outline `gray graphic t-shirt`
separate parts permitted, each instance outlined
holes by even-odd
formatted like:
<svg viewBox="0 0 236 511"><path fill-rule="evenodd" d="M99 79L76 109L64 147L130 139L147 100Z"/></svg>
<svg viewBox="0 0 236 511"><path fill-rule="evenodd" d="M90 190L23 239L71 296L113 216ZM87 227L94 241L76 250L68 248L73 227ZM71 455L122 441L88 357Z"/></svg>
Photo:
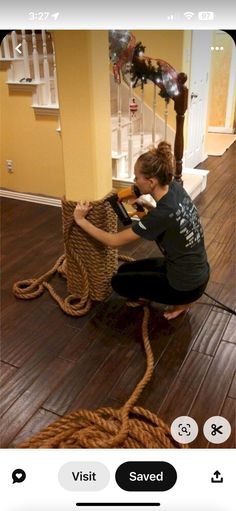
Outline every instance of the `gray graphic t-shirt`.
<svg viewBox="0 0 236 511"><path fill-rule="evenodd" d="M133 222L132 227L133 231L140 236L148 240L155 240L166 258L167 270L167 277L171 286L179 290L192 290L200 286L207 280L209 272L209 268L204 244L203 231L197 210L194 204L182 185L173 180L170 185L168 193L157 202L156 207L138 222Z"/></svg>

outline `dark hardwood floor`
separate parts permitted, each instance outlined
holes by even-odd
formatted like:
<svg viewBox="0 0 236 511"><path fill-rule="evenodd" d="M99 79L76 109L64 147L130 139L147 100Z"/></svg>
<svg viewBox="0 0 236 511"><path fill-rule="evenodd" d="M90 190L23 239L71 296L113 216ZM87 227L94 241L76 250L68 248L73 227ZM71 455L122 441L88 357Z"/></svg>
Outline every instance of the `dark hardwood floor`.
<svg viewBox="0 0 236 511"><path fill-rule="evenodd" d="M2 390L1 409L2 447L15 446L61 416L79 408L95 409L101 406L119 407L125 402L145 370L145 359L141 339L142 310L127 308L124 300L113 294L104 302L95 304L89 314L81 318L73 318L64 314L46 292L38 299L26 301L16 299L12 293L13 282L41 274L50 268L63 250L60 208L3 198L2 202L2 329L1 376ZM199 435L190 447L230 448L236 446L235 434L236 402L236 317L214 306L210 299L203 296L188 313L168 323L159 312L151 310L149 332L155 359L155 371L152 380L137 403L157 413L169 424L178 416L189 415L199 423ZM236 143L221 157L210 157L198 167L210 170L207 188L196 200L204 228L206 244L212 275L206 292L235 309L236 274L235 269L235 218L236 186L235 177ZM232 434L224 444L209 444L202 432L204 422L210 417L221 414L231 422ZM157 254L155 243L141 241L126 247L122 252L137 258ZM55 288L66 296L66 287L63 279L57 275L54 280Z"/></svg>

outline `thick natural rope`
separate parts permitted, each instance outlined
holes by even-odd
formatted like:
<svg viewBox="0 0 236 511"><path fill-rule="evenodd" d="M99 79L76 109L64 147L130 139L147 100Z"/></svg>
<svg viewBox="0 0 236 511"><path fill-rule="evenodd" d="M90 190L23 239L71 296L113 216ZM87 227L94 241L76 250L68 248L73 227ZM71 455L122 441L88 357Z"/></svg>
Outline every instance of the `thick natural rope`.
<svg viewBox="0 0 236 511"><path fill-rule="evenodd" d="M66 314L73 316L83 316L90 310L93 296L89 286L89 278L88 271L85 266L75 248L77 240L74 233L79 230L73 219L73 211L76 203L69 201L62 201L62 205L70 212L70 218L66 221L64 212L64 240L66 253L60 256L52 268L48 271L39 277L25 280L18 281L13 284L13 292L16 297L20 299L33 299L39 296L47 289L52 297ZM52 285L48 283L55 273L57 272L68 279L71 275L68 275L67 268L67 263L69 259L72 264L70 274L72 273L72 278L75 283L75 287L81 289L80 294L72 293L64 299L58 295ZM105 284L100 281L95 272L93 276L98 297L102 299L107 290L101 288ZM107 212L107 216L112 224L112 217L114 214L109 205L109 203L105 203L105 199L99 201L95 201L96 207L100 206L110 208ZM98 224L99 215L94 207L93 216L95 224ZM97 269L98 262L92 253L93 260L91 264ZM86 245L87 240L82 238L81 245L81 250L83 251L83 243ZM110 264L114 266L114 258L110 257L111 261ZM109 267L110 273L115 268ZM109 259L109 252L106 259Z"/></svg>
<svg viewBox="0 0 236 511"><path fill-rule="evenodd" d="M148 410L134 406L143 390L152 377L154 364L153 355L148 336L148 322L150 313L149 308L145 306L142 327L142 334L147 362L146 372L123 407L118 409L108 408L101 408L95 411L85 410L80 410L63 417L43 430L34 437L18 446L24 448L114 448L118 447L129 448L167 448L186 447L186 445L179 444L172 439L169 428L161 419ZM75 227L72 216L71 220L64 225L64 235L67 258L65 254L59 257L51 269L38 278L19 281L14 284L13 291L16 297L22 299L31 299L41 295L46 288L65 313L74 316L81 316L87 313L91 306L91 291L89 284L88 273L76 250L76 241L72 231ZM68 279L68 259L70 259L71 267L70 271L72 276L74 267L81 281L75 283L81 290L80 295L70 294L64 301L47 281L57 272ZM126 261L134 261L130 256L120 256L119 259ZM73 210L75 204L67 202L67 206ZM96 269L96 260L91 262ZM99 281L94 284L99 288ZM103 199L100 203L105 204Z"/></svg>
<svg viewBox="0 0 236 511"><path fill-rule="evenodd" d="M78 227L74 221L73 215L76 203L62 200L62 210L64 239L67 261L67 286L70 292L80 295L84 292L83 278L81 280L81 269L77 262L79 260L85 271L89 284L89 296L92 301L102 301L110 295L111 291L111 286L110 284L112 276L116 271L118 262L117 257L117 250L106 246L95 240L79 227ZM117 232L117 217L106 198L103 200L92 202L93 207L88 216L88 220L97 227L110 232Z"/></svg>
<svg viewBox="0 0 236 511"><path fill-rule="evenodd" d="M84 409L74 412L62 418L50 425L28 441L16 446L18 448L177 448L186 448L188 445L176 443L171 436L169 427L163 421L150 411L140 407L134 406L141 394L144 388L152 378L154 363L153 355L148 336L148 323L150 312L148 307L144 307L144 314L142 326L142 333L144 346L146 354L147 365L146 370L144 375L123 407L118 409L110 408L103 408L93 411Z"/></svg>
<svg viewBox="0 0 236 511"><path fill-rule="evenodd" d="M66 264L66 255L64 254L59 257L53 267L48 271L39 277L18 281L13 284L13 294L20 299L33 299L43 294L45 288L47 289L52 297L66 314L73 316L83 316L90 310L92 302L89 296L89 284L86 269L74 252L73 257L75 258L81 273L80 273L83 283L83 291L80 297L75 294L69 295L63 300L56 292L52 285L48 283L48 280L52 278L55 273L57 272L66 278L66 272L65 268ZM129 262L133 260L130 256L118 255L120 260Z"/></svg>
<svg viewBox="0 0 236 511"><path fill-rule="evenodd" d="M66 314L78 317L85 315L90 310L94 294L89 283L89 268L87 269L76 250L78 228L73 219L73 211L76 203L69 201L61 201L64 208L63 214L64 226L64 241L66 253L60 256L52 268L40 277L18 281L13 284L13 292L16 297L20 299L33 299L38 297L47 289L52 297ZM72 293L64 299L58 295L52 285L48 282L57 272L72 282L72 287L81 290L79 294ZM109 291L104 286L104 282L95 270L92 279L96 293L95 299L103 300L105 295L109 295ZM96 226L99 222L99 211L97 212L97 206L108 207L107 216L114 229L113 215L115 215L104 198L103 200L93 202L96 206L93 212L93 220ZM111 248L106 254L108 268L108 273L112 274L115 270L115 260ZM99 261L93 253L90 253L90 265L94 268L99 267ZM85 235L80 238L81 251L85 251L87 247L88 241ZM118 256L121 261L132 261L133 259L128 256ZM65 216L69 212L69 221Z"/></svg>
<svg viewBox="0 0 236 511"><path fill-rule="evenodd" d="M74 294L69 295L63 300L56 292L52 285L48 283L48 280L57 272L64 276L63 265L65 261L65 254L62 254L57 260L54 266L47 272L39 277L15 282L13 285L13 292L16 297L20 299L32 299L40 296L46 288L52 297L66 314L73 316L81 316L86 314L91 307L91 301L88 296L88 282L86 274L82 265L81 266L81 272L84 283L84 290L83 295L79 297Z"/></svg>

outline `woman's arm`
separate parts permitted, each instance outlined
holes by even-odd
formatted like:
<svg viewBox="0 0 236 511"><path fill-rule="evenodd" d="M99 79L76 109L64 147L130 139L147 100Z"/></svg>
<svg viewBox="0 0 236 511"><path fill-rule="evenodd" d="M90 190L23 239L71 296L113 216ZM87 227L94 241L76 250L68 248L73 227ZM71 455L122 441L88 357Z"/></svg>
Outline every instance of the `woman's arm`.
<svg viewBox="0 0 236 511"><path fill-rule="evenodd" d="M110 233L103 230L95 226L85 218L87 214L92 208L88 202L83 203L79 202L76 207L74 211L74 218L76 223L86 232L91 236L97 240L105 245L113 248L117 248L128 243L139 239L141 237L135 234L130 227L118 233Z"/></svg>

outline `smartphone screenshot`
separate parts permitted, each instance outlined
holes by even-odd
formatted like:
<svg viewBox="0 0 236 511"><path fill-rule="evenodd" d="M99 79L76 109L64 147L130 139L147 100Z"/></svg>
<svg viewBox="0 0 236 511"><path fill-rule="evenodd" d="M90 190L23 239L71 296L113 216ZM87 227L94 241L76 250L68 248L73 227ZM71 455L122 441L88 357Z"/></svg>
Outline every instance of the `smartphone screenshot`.
<svg viewBox="0 0 236 511"><path fill-rule="evenodd" d="M170 2L166 5L151 2L130 4L122 1L117 4L37 2L3 6L0 24L0 49L1 255L2 273L1 328L0 473L2 490L0 500L2 511L142 510L185 511L231 511L235 510L236 422L236 245L235 230L236 178L236 86L235 7L228 1L221 6L215 2Z"/></svg>

